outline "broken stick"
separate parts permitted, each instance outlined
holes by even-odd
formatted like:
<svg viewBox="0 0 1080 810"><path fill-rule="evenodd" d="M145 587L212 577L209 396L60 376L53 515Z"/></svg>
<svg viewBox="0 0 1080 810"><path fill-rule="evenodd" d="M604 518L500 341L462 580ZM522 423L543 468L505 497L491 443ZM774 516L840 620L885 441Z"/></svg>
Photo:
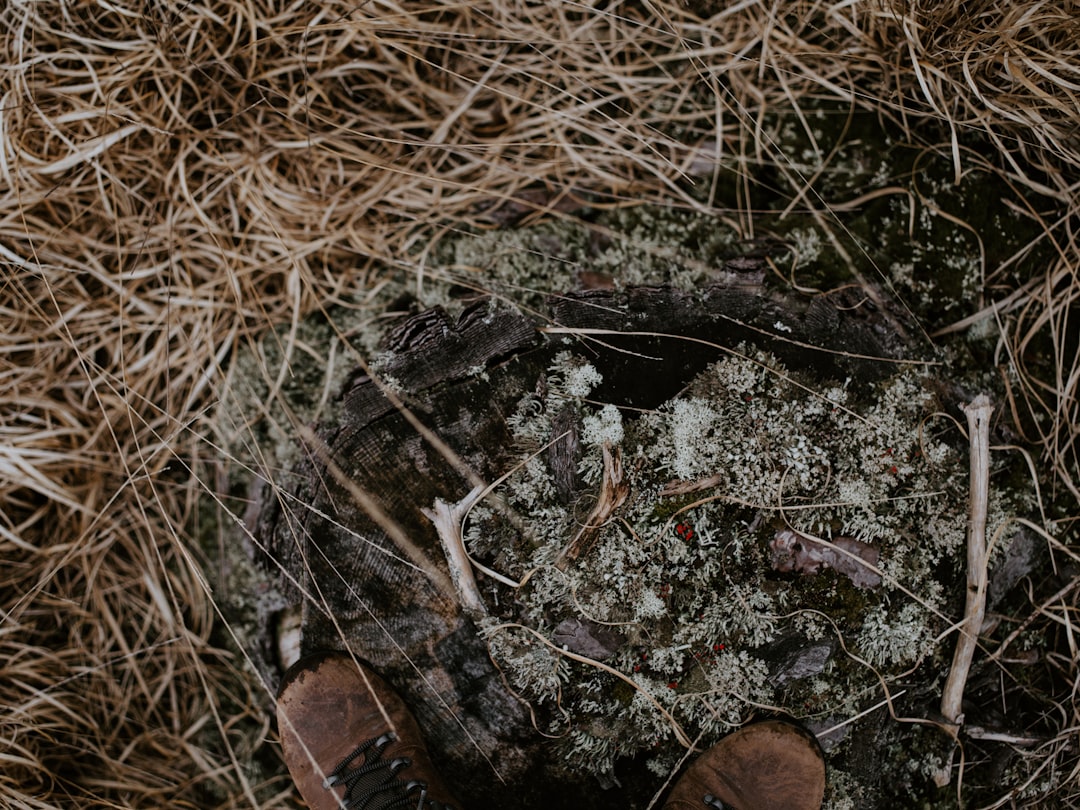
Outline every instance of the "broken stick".
<svg viewBox="0 0 1080 810"><path fill-rule="evenodd" d="M955 740L963 721L962 698L980 632L984 621L987 583L987 555L986 522L989 493L989 432L993 406L986 395L980 395L964 408L969 428L970 457L969 517L967 539L967 586L963 621L958 625L959 635L950 670L943 689L940 710L947 723L951 725L950 733ZM949 763L934 776L940 787L948 783L952 757L950 753Z"/></svg>

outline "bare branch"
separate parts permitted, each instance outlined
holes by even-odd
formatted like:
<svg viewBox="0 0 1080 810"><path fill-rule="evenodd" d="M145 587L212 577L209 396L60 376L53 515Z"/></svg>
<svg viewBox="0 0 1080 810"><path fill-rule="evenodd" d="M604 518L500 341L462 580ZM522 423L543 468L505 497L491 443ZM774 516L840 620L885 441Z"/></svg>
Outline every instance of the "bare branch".
<svg viewBox="0 0 1080 810"><path fill-rule="evenodd" d="M949 673L942 693L941 712L951 729L954 739L963 722L962 705L963 693L985 615L987 572L986 518L989 493L989 436L990 420L994 409L987 395L978 395L964 410L968 420L970 451L970 479L967 557L967 585L964 618L959 626L960 633ZM948 783L951 764L951 760L935 776L935 781L941 786Z"/></svg>

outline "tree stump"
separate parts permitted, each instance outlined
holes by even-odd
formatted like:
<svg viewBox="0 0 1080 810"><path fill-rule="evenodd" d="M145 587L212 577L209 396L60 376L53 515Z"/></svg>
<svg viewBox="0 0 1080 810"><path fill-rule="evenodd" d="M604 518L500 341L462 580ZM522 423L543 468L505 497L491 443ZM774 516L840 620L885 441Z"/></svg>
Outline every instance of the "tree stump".
<svg viewBox="0 0 1080 810"><path fill-rule="evenodd" d="M255 531L292 602L302 606L302 651L349 648L395 686L413 709L446 778L467 808L539 807L644 808L665 780L641 767L643 756L620 761L602 780L568 762L560 740L549 738L558 705L532 706L494 661L474 619L463 608L428 512L436 502L459 503L479 482L492 483L523 460L510 421L530 396L538 409L561 407L547 388L549 370L560 352L580 352L602 377L588 399L617 407L627 420L659 407L681 393L704 368L738 351L765 350L814 380L865 383L893 374L896 365L874 358L895 359L903 353L903 340L885 314L854 293L809 297L766 291L761 263L744 260L713 287L689 291L665 287L585 290L552 297L547 317L531 317L494 298L474 300L454 320L439 308L408 318L389 332L374 380L358 371L343 394L340 418L303 436L303 461L287 476L292 485L263 488ZM563 503L598 497L580 474L580 420L568 411L564 426L540 456ZM559 644L582 657L598 659L621 641L606 641L601 627L580 619L560 626ZM758 649L779 684L791 677L801 642L784 636ZM483 597L494 613L508 610L515 592L476 572ZM827 639L801 645L823 660L836 645ZM761 576L798 578L769 570Z"/></svg>

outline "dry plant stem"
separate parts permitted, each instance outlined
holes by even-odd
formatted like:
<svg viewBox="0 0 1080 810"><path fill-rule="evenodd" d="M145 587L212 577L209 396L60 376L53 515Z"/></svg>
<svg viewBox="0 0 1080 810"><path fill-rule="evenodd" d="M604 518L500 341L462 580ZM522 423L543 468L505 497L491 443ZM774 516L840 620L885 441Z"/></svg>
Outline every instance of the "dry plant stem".
<svg viewBox="0 0 1080 810"><path fill-rule="evenodd" d="M1031 735L1024 736L988 730L978 726L968 726L965 733L971 738L1005 743L1009 745L1027 747L1047 742L1045 738Z"/></svg>
<svg viewBox="0 0 1080 810"><path fill-rule="evenodd" d="M575 561L585 551L589 541L593 539L597 530L605 524L626 499L629 493L629 487L624 479L620 449L604 444L602 448L603 458L603 477L600 495L596 504L582 528L562 552L556 562L557 567L564 568L567 563Z"/></svg>
<svg viewBox="0 0 1080 810"><path fill-rule="evenodd" d="M987 579L986 517L989 492L989 430L993 407L987 395L980 395L964 408L968 423L970 447L970 481L967 556L967 586L964 617L949 673L943 691L940 709L944 718L952 727L949 732L955 737L963 720L962 707L963 693L985 614ZM934 776L939 785L947 784L949 767Z"/></svg>

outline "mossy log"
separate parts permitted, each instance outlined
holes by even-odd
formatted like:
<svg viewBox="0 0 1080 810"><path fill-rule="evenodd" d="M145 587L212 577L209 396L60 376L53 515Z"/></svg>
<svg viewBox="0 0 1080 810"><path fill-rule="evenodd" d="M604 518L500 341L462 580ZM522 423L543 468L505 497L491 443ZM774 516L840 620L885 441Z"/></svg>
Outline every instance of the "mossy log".
<svg viewBox="0 0 1080 810"><path fill-rule="evenodd" d="M467 303L455 320L438 308L407 318L388 333L375 380L359 372L350 380L336 423L318 425L303 441L303 460L271 498L265 490L255 533L272 557L270 569L282 572L283 587L303 610L302 651L349 648L372 665L403 694L428 736L430 749L465 806L473 808L644 807L663 781L629 762L615 770L620 787L568 766L557 743L537 731L535 715L494 664L484 641L448 581L446 562L433 525L425 514L438 501L457 503L480 481L493 482L520 460L507 420L524 396L535 396L538 408L548 407L545 374L556 354L572 345L588 356L603 378L590 397L632 413L657 407L679 393L701 370L741 345L761 348L822 380L879 378L894 368L873 358L896 358L904 345L892 322L859 292L811 296L770 292L762 285L763 263L744 259L712 287L689 291L667 287L583 290L551 298L547 317L531 317L502 302L486 298ZM574 429L566 429L544 455L565 501L581 495ZM800 655L789 638L782 644L785 662Z"/></svg>

